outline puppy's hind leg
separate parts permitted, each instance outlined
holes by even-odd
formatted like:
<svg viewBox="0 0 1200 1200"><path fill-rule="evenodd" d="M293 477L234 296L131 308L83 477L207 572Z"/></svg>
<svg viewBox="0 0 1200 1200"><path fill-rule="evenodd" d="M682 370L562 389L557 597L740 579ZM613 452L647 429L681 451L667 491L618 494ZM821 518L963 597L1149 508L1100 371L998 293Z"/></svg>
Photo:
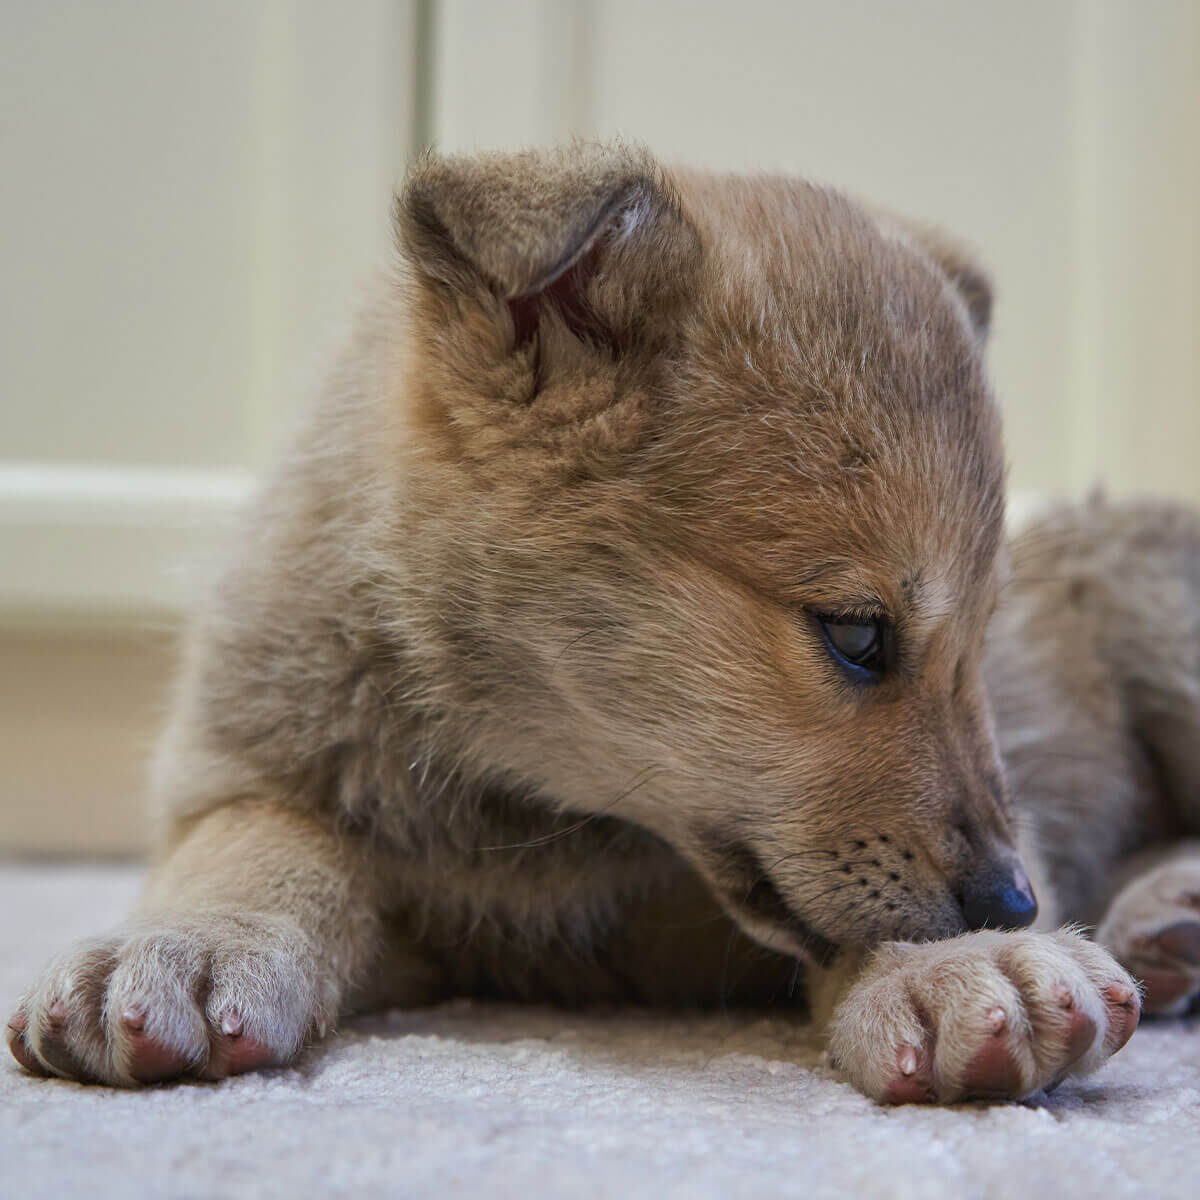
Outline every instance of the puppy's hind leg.
<svg viewBox="0 0 1200 1200"><path fill-rule="evenodd" d="M1160 812L1165 814L1165 828L1154 833L1178 839L1153 846L1119 864L1116 873L1123 885L1114 894L1096 936L1143 984L1146 1013L1179 1016L1200 1001L1200 706L1198 682L1193 671L1173 669L1166 661L1147 671L1141 664L1148 654L1134 655L1141 674L1127 687L1127 702L1137 737L1148 761ZM1183 660L1194 664L1200 657L1200 648L1193 642ZM1175 627L1194 629L1195 622L1176 618Z"/></svg>
<svg viewBox="0 0 1200 1200"><path fill-rule="evenodd" d="M211 1079L291 1059L310 1037L322 1035L337 1019L346 992L370 965L378 943L378 906L371 862L364 850L317 818L264 799L229 802L184 826L151 876L137 915L118 930L72 947L45 969L8 1023L11 1052L28 1070L86 1081L133 1085L188 1075Z"/></svg>
<svg viewBox="0 0 1200 1200"><path fill-rule="evenodd" d="M1114 897L1097 932L1097 940L1111 951L1144 986L1143 1007L1148 1014L1178 1015L1188 1011L1200 998L1200 841L1185 841L1136 857L1126 875L1133 875Z"/></svg>

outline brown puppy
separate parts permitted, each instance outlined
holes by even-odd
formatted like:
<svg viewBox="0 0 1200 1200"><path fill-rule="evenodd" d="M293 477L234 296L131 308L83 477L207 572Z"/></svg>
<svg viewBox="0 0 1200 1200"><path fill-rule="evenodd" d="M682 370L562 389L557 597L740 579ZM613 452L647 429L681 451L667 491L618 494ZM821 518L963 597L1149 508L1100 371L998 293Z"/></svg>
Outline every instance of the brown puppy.
<svg viewBox="0 0 1200 1200"><path fill-rule="evenodd" d="M1133 781L1120 837L1100 800L1078 861L1060 844L1047 862L1067 884L1061 915L1033 844L1040 811L1021 822L1009 801L984 680L985 629L1001 587L1002 447L981 361L990 305L986 282L954 247L802 180L665 171L641 151L579 146L559 153L424 160L396 204L401 258L319 406L260 499L238 555L196 623L156 775L166 834L139 915L124 928L69 951L37 981L10 1025L12 1052L30 1069L125 1085L191 1074L212 1078L290 1057L349 1010L462 994L687 1003L737 1000L787 1003L799 960L809 963L815 1012L830 1024L833 1058L869 1095L896 1100L1021 1095L1098 1065L1132 1034L1139 1003L1131 978L1105 951L1073 933L967 931L1034 920L1033 875L1049 924L1078 912L1070 871L1091 878L1146 835ZM1031 786L1038 733L1020 708L1036 687L1053 700L1058 659L1036 659L1028 682L1007 675L1042 603L1034 569L1019 589L994 659L1016 781ZM1081 629L1054 614L1068 668ZM1088 628L1097 644L1113 632L1100 608Z"/></svg>

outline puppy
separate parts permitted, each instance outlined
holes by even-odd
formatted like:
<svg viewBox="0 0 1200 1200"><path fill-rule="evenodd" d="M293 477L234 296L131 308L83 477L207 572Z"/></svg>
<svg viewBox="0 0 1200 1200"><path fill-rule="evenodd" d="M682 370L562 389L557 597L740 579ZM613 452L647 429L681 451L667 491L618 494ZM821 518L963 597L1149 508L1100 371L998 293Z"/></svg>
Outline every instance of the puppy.
<svg viewBox="0 0 1200 1200"><path fill-rule="evenodd" d="M671 171L621 145L419 162L395 204L399 258L317 406L258 500L237 554L194 624L154 778L165 825L139 913L123 928L70 949L37 980L9 1025L11 1051L28 1070L120 1085L229 1074L289 1059L347 1012L458 995L688 1005L723 1001L790 1005L801 963L813 1014L828 1025L831 1060L865 1093L888 1102L1020 1096L1097 1067L1128 1040L1140 1016L1136 983L1105 949L1056 923L1102 910L1113 864L1195 811L1196 529L1182 518L1091 511L1058 517L1015 548L1013 580L1003 576L1003 450L982 363L991 298L983 275L947 241L799 179ZM1152 957L1177 1005L1196 989L1190 861L1135 883L1106 920L1113 946L1146 977ZM1156 590L1122 588L1147 572Z"/></svg>

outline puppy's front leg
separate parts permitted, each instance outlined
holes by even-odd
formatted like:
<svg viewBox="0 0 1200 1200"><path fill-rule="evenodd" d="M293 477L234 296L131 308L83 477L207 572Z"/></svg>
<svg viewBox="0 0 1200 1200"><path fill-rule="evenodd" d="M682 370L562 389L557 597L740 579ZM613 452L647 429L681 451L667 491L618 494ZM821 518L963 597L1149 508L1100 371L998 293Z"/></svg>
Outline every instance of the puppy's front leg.
<svg viewBox="0 0 1200 1200"><path fill-rule="evenodd" d="M132 1085L190 1074L209 1079L291 1059L309 1037L324 1033L336 1018L346 990L362 972L377 946L377 907L369 862L348 838L337 836L318 819L266 801L243 801L213 810L190 824L152 873L137 916L114 932L76 945L53 962L30 990L9 1025L9 1043L15 1057L30 1070L83 1080Z"/></svg>
<svg viewBox="0 0 1200 1200"><path fill-rule="evenodd" d="M950 1102L979 1097L1022 1099L1069 1076L1091 1073L1126 1043L1136 1027L1140 1013L1137 989L1129 975L1101 948L1072 932L1041 933L981 931L934 943L887 943L816 982L815 1005L831 1013L828 1028L830 1060L864 1093L884 1103Z"/></svg>

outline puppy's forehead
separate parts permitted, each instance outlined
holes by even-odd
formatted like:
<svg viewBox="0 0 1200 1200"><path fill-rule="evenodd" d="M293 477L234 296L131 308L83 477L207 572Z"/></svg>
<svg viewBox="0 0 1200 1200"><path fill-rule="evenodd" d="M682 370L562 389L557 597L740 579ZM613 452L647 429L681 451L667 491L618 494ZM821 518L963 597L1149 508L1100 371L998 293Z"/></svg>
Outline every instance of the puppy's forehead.
<svg viewBox="0 0 1200 1200"><path fill-rule="evenodd" d="M825 318L850 332L867 321L901 328L909 322L921 322L947 290L947 279L895 231L886 229L868 210L837 190L794 177L716 175L679 171L676 181L684 206L700 230L709 268L705 295L732 320L749 315L749 327L804 324Z"/></svg>
<svg viewBox="0 0 1200 1200"><path fill-rule="evenodd" d="M888 612L935 623L958 612L968 596L974 596L983 608L990 607L996 586L996 562L1003 538L1003 509L997 498L965 496L937 512L919 503L915 496L906 510L865 491L856 505L832 503L815 514L810 510L790 525L780 524L776 534L776 568L785 579L791 574L798 599L809 605L826 601L831 608L883 609ZM796 570L788 563L789 556L804 563Z"/></svg>
<svg viewBox="0 0 1200 1200"><path fill-rule="evenodd" d="M670 444L678 449L675 498L694 487L703 506L738 529L739 545L777 581L827 558L887 566L892 581L921 579L934 591L976 586L990 575L1003 523L1003 464L998 419L985 379L981 348L949 279L930 258L841 194L795 179L683 176L679 186L685 208L694 213L708 252L706 285L698 297L689 357L681 366Z"/></svg>
<svg viewBox="0 0 1200 1200"><path fill-rule="evenodd" d="M787 177L685 176L679 190L701 233L706 262L697 294L691 343L696 370L742 392L745 401L771 403L805 421L845 432L851 461L883 453L882 445L870 446L873 433L928 435L956 435L964 417L989 403L979 333L972 328L961 293L927 252L848 198L831 189Z"/></svg>

